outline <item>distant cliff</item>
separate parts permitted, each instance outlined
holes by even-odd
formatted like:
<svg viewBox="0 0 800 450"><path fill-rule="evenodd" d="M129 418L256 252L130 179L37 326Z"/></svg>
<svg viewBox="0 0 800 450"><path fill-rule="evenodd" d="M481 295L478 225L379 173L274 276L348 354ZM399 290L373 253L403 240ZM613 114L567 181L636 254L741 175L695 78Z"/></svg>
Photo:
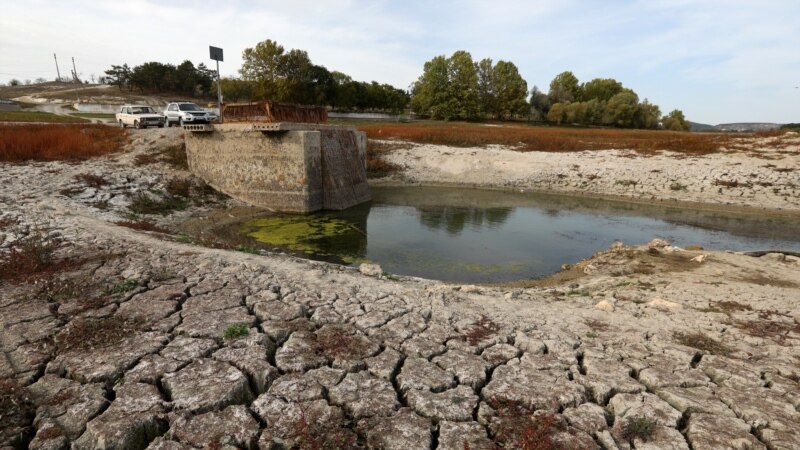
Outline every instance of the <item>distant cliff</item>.
<svg viewBox="0 0 800 450"><path fill-rule="evenodd" d="M712 131L735 132L767 131L772 130L779 129L782 124L772 123L755 123L747 122L712 125L692 122L690 122L691 127L690 131Z"/></svg>

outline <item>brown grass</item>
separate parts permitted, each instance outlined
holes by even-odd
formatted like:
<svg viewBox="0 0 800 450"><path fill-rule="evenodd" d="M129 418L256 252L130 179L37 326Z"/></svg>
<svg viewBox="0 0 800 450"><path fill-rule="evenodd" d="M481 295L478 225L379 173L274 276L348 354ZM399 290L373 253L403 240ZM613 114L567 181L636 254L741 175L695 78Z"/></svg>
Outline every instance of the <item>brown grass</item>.
<svg viewBox="0 0 800 450"><path fill-rule="evenodd" d="M47 300L49 302L61 302L81 297L87 296L92 287L93 283L91 276L88 275L75 278L62 279L56 277L45 279L38 283L39 288L37 292L37 297Z"/></svg>
<svg viewBox="0 0 800 450"><path fill-rule="evenodd" d="M723 180L717 179L713 181L713 185L731 188L735 188L740 186L747 187L752 187L752 183L748 182L741 183L737 180Z"/></svg>
<svg viewBox="0 0 800 450"><path fill-rule="evenodd" d="M84 318L73 321L56 336L55 341L60 353L72 350L82 350L108 346L115 344L134 334L139 330L141 324L138 320L117 316L112 316L101 318Z"/></svg>
<svg viewBox="0 0 800 450"><path fill-rule="evenodd" d="M117 225L122 226L136 230L141 231L155 232L162 233L169 233L169 231L163 228L148 220L139 220L137 221L119 221L114 223Z"/></svg>
<svg viewBox="0 0 800 450"><path fill-rule="evenodd" d="M72 389L66 389L61 391L49 400L49 405L55 406L60 405L74 398L76 394L76 391Z"/></svg>
<svg viewBox="0 0 800 450"><path fill-rule="evenodd" d="M426 144L444 145L458 147L482 147L492 144L506 145L520 151L566 152L591 150L630 149L644 155L652 155L665 150L673 151L688 155L704 155L718 152L733 140L733 136L717 133L695 133L645 130L537 127L514 125L488 126L482 124L434 122L417 122L409 124L389 123L361 124L358 128L367 133L370 139L394 139Z"/></svg>
<svg viewBox="0 0 800 450"><path fill-rule="evenodd" d="M83 160L120 151L126 140L126 135L124 131L119 129L102 125L23 125L13 126L0 125L0 161L6 162L68 160Z"/></svg>
<svg viewBox="0 0 800 450"><path fill-rule="evenodd" d="M102 176L88 173L85 173L74 176L76 180L82 182L87 185L94 188L98 188L109 184L108 180Z"/></svg>
<svg viewBox="0 0 800 450"><path fill-rule="evenodd" d="M190 190L192 186L190 179L184 178L174 177L167 181L166 186L166 190L170 195L178 197L190 197Z"/></svg>
<svg viewBox="0 0 800 450"><path fill-rule="evenodd" d="M60 426L55 424L50 424L52 425L40 431L36 435L37 439L45 441L53 439L60 437L64 435L64 430Z"/></svg>
<svg viewBox="0 0 800 450"><path fill-rule="evenodd" d="M774 278L772 278L761 273L755 273L737 278L736 281L740 281L761 286L771 286L785 288L793 288L798 287L797 283L791 281Z"/></svg>
<svg viewBox="0 0 800 450"><path fill-rule="evenodd" d="M683 333L677 332L673 334L673 339L680 344L710 353L721 355L726 355L730 354L732 350L727 346L712 338L700 332L690 333Z"/></svg>
<svg viewBox="0 0 800 450"><path fill-rule="evenodd" d="M781 136L786 133L787 130L776 129L774 130L769 130L755 131L753 134L757 137L776 137Z"/></svg>
<svg viewBox="0 0 800 450"><path fill-rule="evenodd" d="M524 405L518 401L490 399L489 404L498 414L492 425L495 439L505 447L523 450L556 450L560 448L553 439L553 433L566 428L562 420L557 422L555 413L547 411L532 411Z"/></svg>
<svg viewBox="0 0 800 450"><path fill-rule="evenodd" d="M584 324L588 327L593 331L598 331L602 332L610 329L609 323L593 319L588 319L584 320Z"/></svg>
<svg viewBox="0 0 800 450"><path fill-rule="evenodd" d="M135 165L140 166L158 163L163 163L171 166L174 168L184 170L188 170L188 161L186 152L185 143L167 146L153 153L148 153L137 155L134 161Z"/></svg>
<svg viewBox="0 0 800 450"><path fill-rule="evenodd" d="M35 411L35 407L26 388L18 384L15 380L8 378L2 378L0 381L0 438L12 448L28 448L22 444L31 437L27 435L31 430L30 426L34 416ZM21 434L15 436L5 433L12 431L21 431Z"/></svg>
<svg viewBox="0 0 800 450"><path fill-rule="evenodd" d="M367 176L371 178L379 178L387 176L402 169L399 165L386 161L385 156L395 150L408 147L409 146L397 143L391 143L381 142L371 139L367 140Z"/></svg>
<svg viewBox="0 0 800 450"><path fill-rule="evenodd" d="M347 429L342 427L340 423L328 423L320 420L320 417L307 417L306 412L301 405L301 416L299 421L295 425L291 435L294 442L290 448L300 450L333 450L357 448L356 443L357 439L356 435Z"/></svg>
<svg viewBox="0 0 800 450"><path fill-rule="evenodd" d="M477 322L465 333L465 338L470 345L476 345L486 339L496 335L500 328L499 326L486 316L481 316Z"/></svg>
<svg viewBox="0 0 800 450"><path fill-rule="evenodd" d="M751 321L740 321L736 322L735 326L747 334L752 336L771 340L780 345L786 345L786 341L790 339L800 339L800 323L796 322L782 322L767 320L755 320ZM789 336L790 332L797 336Z"/></svg>
<svg viewBox="0 0 800 450"><path fill-rule="evenodd" d="M26 236L15 243L8 252L0 254L0 280L15 281L28 280L46 272L51 272L66 264L57 262L54 253L61 243L59 239L49 236L47 231L35 229Z"/></svg>
<svg viewBox="0 0 800 450"><path fill-rule="evenodd" d="M750 311L752 310L751 306L733 301L726 301L721 301L711 302L711 307L725 312L733 312Z"/></svg>
<svg viewBox="0 0 800 450"><path fill-rule="evenodd" d="M316 338L315 343L318 353L332 359L340 358L346 358L356 356L362 356L370 346L368 341L360 337L355 335L353 330L343 325L330 325L316 332Z"/></svg>
<svg viewBox="0 0 800 450"><path fill-rule="evenodd" d="M17 225L17 219L9 217L3 217L5 218L0 218L0 230L3 230L13 225Z"/></svg>

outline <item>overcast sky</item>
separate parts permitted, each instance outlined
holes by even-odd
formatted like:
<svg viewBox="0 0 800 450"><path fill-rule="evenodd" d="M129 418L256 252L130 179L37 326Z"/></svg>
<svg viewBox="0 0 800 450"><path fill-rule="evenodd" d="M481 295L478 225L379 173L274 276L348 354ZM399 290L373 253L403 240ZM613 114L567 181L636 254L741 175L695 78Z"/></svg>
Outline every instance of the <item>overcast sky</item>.
<svg viewBox="0 0 800 450"><path fill-rule="evenodd" d="M223 47L226 59L221 65L222 76L237 75L243 49L269 37L285 47L307 50L313 62L348 74L357 80L386 82L405 89L419 77L425 60L461 49L469 51L475 60L486 57L514 61L529 84L545 91L551 79L561 71L572 70L582 82L597 77L613 77L667 111L681 108L690 120L712 124L740 121L800 122L800 41L800 0L662 0L620 1L556 0L430 1L288 0L278 1L236 0L232 1L180 0L0 0L0 81L56 77L53 52L58 54L62 74L67 74L74 55L78 71L84 78L101 75L112 64L136 65L150 60L177 64L186 59L211 66L207 45Z"/></svg>

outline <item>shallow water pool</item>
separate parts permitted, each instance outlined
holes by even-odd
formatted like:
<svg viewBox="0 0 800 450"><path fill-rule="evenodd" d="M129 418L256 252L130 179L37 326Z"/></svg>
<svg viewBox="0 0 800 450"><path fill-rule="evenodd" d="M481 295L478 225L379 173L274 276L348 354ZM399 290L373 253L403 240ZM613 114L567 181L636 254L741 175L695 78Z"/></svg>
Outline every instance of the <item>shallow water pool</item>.
<svg viewBox="0 0 800 450"><path fill-rule="evenodd" d="M389 273L468 283L502 282L543 277L558 272L563 263L572 263L585 258L619 240L629 244L643 244L654 238L662 238L677 246L695 245L717 250L800 250L800 223L795 219L704 211L555 195L453 188L411 187L372 188L373 202L340 212L328 212L306 216L265 214L254 217L251 210L245 217L228 221L214 232L219 236L240 239L246 237L252 244L264 249L287 251L311 258L354 265L366 261L378 263Z"/></svg>

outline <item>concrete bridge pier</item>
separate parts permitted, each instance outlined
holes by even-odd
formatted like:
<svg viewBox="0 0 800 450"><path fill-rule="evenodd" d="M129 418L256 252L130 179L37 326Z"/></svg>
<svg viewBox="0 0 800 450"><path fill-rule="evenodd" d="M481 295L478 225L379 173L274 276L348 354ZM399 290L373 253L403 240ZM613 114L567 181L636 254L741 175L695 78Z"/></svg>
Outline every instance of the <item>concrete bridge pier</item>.
<svg viewBox="0 0 800 450"><path fill-rule="evenodd" d="M186 125L186 147L190 171L216 189L234 198L255 206L281 212L308 213L324 209L341 210L371 200L366 175L366 134L349 127L317 124L286 123L234 123L215 125Z"/></svg>

